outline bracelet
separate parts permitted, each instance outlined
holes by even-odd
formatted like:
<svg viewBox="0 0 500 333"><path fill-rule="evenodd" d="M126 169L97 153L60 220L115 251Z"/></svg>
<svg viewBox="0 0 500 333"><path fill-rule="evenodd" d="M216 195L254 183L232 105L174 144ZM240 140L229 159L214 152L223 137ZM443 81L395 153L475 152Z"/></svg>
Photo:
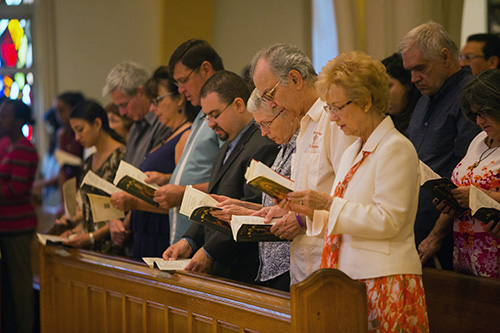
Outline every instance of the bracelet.
<svg viewBox="0 0 500 333"><path fill-rule="evenodd" d="M92 232L89 233L89 239L92 246L93 244L94 246L95 242L94 236Z"/></svg>
<svg viewBox="0 0 500 333"><path fill-rule="evenodd" d="M487 195L490 196L491 190L492 189L488 190Z"/></svg>
<svg viewBox="0 0 500 333"><path fill-rule="evenodd" d="M306 227L301 218L299 214L297 213L295 213L296 218L298 223L300 227L304 229L305 227L306 229Z"/></svg>

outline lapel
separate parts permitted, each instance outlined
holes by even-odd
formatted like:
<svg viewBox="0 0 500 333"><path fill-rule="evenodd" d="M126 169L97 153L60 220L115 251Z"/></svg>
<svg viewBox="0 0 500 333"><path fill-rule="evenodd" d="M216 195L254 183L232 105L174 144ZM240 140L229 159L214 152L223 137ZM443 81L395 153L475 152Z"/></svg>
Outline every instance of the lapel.
<svg viewBox="0 0 500 333"><path fill-rule="evenodd" d="M257 129L257 128L253 123L242 136L228 157L224 164L224 160L229 143L225 143L221 149L223 150L223 154L220 154L219 159L215 163L213 169L214 171L217 170L213 175L210 182L208 191L209 193L225 174L243 150L246 144L252 136Z"/></svg>

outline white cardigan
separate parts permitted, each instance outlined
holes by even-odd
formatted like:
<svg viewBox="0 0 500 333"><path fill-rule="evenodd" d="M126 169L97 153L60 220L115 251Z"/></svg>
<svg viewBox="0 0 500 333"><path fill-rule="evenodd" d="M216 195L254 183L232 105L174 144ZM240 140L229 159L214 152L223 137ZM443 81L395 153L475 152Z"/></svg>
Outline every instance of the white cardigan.
<svg viewBox="0 0 500 333"><path fill-rule="evenodd" d="M346 187L343 198L335 198L329 211L315 211L313 220L308 219L308 235L324 234L325 226L329 233L342 233L343 237L339 255L339 269L354 279L363 279L400 274L421 274L422 270L414 239L413 227L418 204L418 197L420 186L419 159L412 143L396 130L390 117L386 117L373 132L368 139L362 150L372 152L365 159ZM342 181L351 167L362 158L360 138L347 149L342 157L338 172L334 182L332 193L338 183Z"/></svg>

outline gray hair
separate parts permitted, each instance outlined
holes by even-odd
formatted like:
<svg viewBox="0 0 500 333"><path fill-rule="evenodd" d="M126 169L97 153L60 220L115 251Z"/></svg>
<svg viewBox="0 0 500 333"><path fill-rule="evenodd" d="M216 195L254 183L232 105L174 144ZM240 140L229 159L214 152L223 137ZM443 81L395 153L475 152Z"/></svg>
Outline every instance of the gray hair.
<svg viewBox="0 0 500 333"><path fill-rule="evenodd" d="M248 100L247 105L247 109L249 113L265 112L274 115L278 114L273 109L269 108L265 102L260 95L257 89L255 88L252 92Z"/></svg>
<svg viewBox="0 0 500 333"><path fill-rule="evenodd" d="M259 51L254 57L251 64L251 76L253 77L256 65L260 59L266 59L269 63L271 72L279 78L284 86L288 85L288 73L292 70L296 70L302 76L303 80L316 80L317 74L313 66L311 61L303 51L296 46L282 43L278 43Z"/></svg>
<svg viewBox="0 0 500 333"><path fill-rule="evenodd" d="M123 62L114 67L107 76L105 85L102 92L104 97L109 94L118 89L127 95L132 96L136 93L139 88L146 83L150 76L147 70L137 63L126 61L128 62Z"/></svg>
<svg viewBox="0 0 500 333"><path fill-rule="evenodd" d="M449 51L452 58L453 59L458 61L459 50L456 44L443 26L432 21L430 21L416 27L409 32L407 34L400 42L398 46L398 51L403 54L413 47L417 47L422 53L425 59L430 60L438 60L441 56L441 51L444 47Z"/></svg>

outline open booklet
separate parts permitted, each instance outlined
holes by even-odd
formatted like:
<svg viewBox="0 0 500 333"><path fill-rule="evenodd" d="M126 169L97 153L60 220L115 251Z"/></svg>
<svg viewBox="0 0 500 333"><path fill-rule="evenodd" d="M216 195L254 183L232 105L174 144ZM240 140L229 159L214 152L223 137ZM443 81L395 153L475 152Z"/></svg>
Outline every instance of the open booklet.
<svg viewBox="0 0 500 333"><path fill-rule="evenodd" d="M130 164L122 160L119 165L118 169L113 182L117 187L126 192L156 207L160 205L153 200L154 194L159 187L157 184L146 184L144 180L145 180L146 176L143 172L138 169Z"/></svg>
<svg viewBox="0 0 500 333"><path fill-rule="evenodd" d="M192 221L203 225L232 236L235 241L239 242L252 241L250 242L263 241L283 241L269 231L274 221L269 224L264 224L264 218L252 216L239 216L233 215L231 223L225 221L215 217L211 213L215 210L222 210L216 206L218 202L208 194L188 186L185 191L180 210L180 213L189 217Z"/></svg>
<svg viewBox="0 0 500 333"><path fill-rule="evenodd" d="M64 241L65 243L68 239L55 235L42 234L38 233L37 232L37 236L39 243L45 246L52 245L62 245ZM76 235L70 235L69 238L70 239Z"/></svg>
<svg viewBox="0 0 500 333"><path fill-rule="evenodd" d="M238 242L249 241L249 242L268 241L284 241L270 231L271 228L278 219L278 218L273 219L270 223L266 224L263 217L253 216L243 216L233 215L231 221L231 227L234 240Z"/></svg>
<svg viewBox="0 0 500 333"><path fill-rule="evenodd" d="M469 199L469 205L471 209L471 213L473 217L477 219L486 224L493 220L495 221L495 225L499 221L500 217L500 204L495 200L485 193L480 189L474 186L470 186Z"/></svg>
<svg viewBox="0 0 500 333"><path fill-rule="evenodd" d="M436 173L429 167L421 161L420 162L421 186L426 190L437 198L441 201L445 200L454 208L457 213L461 213L465 210L456 200L450 190L457 188L457 187L451 180L447 178L441 177Z"/></svg>
<svg viewBox="0 0 500 333"><path fill-rule="evenodd" d="M154 257L142 257L143 261L151 268L155 268L163 271L167 271L182 270L187 266L191 259L166 260L162 258Z"/></svg>
<svg viewBox="0 0 500 333"><path fill-rule="evenodd" d="M89 200L93 221L96 222L106 221L112 219L120 219L125 217L124 212L113 207L110 202L110 195L121 191L119 189L109 182L101 178L91 171L88 171L83 180L80 187L86 194Z"/></svg>
<svg viewBox="0 0 500 333"><path fill-rule="evenodd" d="M59 149L58 149L54 152L54 156L56 160L61 167L65 165L74 166L81 166L82 164L82 159L78 156L72 154Z"/></svg>
<svg viewBox="0 0 500 333"><path fill-rule="evenodd" d="M245 178L247 179L247 183L257 188L270 196L279 200L285 199L288 193L293 191L294 187L294 182L291 180L274 171L265 164L259 161L252 160L245 173Z"/></svg>
<svg viewBox="0 0 500 333"><path fill-rule="evenodd" d="M62 189L64 200L64 207L65 217L69 220L74 221L77 211L77 194L76 177L73 177L64 182Z"/></svg>

